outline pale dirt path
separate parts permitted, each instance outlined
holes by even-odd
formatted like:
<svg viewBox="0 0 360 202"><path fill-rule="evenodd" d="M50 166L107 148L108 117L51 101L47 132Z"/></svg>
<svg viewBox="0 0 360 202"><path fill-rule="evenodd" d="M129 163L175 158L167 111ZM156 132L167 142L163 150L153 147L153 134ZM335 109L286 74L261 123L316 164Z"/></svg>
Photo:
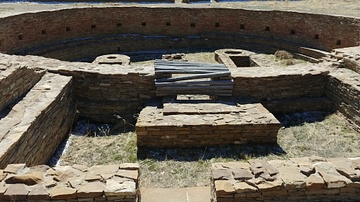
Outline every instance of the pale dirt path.
<svg viewBox="0 0 360 202"><path fill-rule="evenodd" d="M353 16L360 17L360 0L313 0L291 1L284 0L286 1L261 1L239 2L232 2L193 4L178 3L174 4L129 4L113 3L91 4L82 3L68 4L49 4L27 3L0 3L0 17L27 12L34 12L44 10L52 10L77 7L96 7L119 6L127 6L131 5L144 6L167 6L172 7L176 6L209 7L240 8L246 9L269 10L279 10L294 11L312 13L330 14L335 15Z"/></svg>

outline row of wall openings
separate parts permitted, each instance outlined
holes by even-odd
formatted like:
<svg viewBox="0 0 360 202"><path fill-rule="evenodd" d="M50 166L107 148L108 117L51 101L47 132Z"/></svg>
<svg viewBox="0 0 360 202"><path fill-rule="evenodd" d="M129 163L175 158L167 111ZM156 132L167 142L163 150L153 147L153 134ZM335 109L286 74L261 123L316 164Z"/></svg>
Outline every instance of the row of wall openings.
<svg viewBox="0 0 360 202"><path fill-rule="evenodd" d="M270 27L268 26L267 25L264 29L264 31L266 31L270 32ZM243 30L245 29L245 25L244 24L240 24L240 29ZM42 35L46 35L47 33L47 31L46 30L42 30L41 33ZM18 37L19 40L23 40L23 35L21 34L19 34ZM296 33L296 31L294 30L290 30L290 34L295 35ZM318 40L319 38L319 34L315 34L314 37L314 39ZM196 27L195 23L190 23L190 27L194 28L195 27ZM341 45L341 40L337 40L336 43L336 45ZM219 24L218 22L214 24L216 28L217 27L220 27L220 22ZM166 22L165 25L167 26L171 26L171 22ZM92 24L91 27L93 29L97 28L96 27L96 24ZM122 23L117 23L117 27L121 27L122 25ZM66 27L66 31L71 31L71 29L70 27ZM146 22L142 22L142 26L146 26L147 25Z"/></svg>

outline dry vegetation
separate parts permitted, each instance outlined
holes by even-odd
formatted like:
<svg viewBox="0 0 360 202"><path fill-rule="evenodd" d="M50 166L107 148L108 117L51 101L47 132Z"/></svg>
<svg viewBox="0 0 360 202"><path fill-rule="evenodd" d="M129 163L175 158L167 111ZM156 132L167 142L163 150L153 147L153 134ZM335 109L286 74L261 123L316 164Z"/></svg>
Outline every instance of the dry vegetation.
<svg viewBox="0 0 360 202"><path fill-rule="evenodd" d="M94 137L75 135L70 136L70 146L64 155L60 158L61 165L82 164L87 165L110 164L126 162L139 162L141 166L141 186L152 187L175 187L206 186L210 185L210 173L211 163L223 161L239 161L253 158L276 159L287 159L293 157L311 156L314 155L325 157L354 157L360 155L360 139L359 132L354 130L355 126L347 121L340 113L312 112L314 113L303 113L278 116L284 126L278 133L278 145L241 145L206 148L176 149L147 149L141 148L138 150L136 146L136 134L132 132L114 135Z"/></svg>

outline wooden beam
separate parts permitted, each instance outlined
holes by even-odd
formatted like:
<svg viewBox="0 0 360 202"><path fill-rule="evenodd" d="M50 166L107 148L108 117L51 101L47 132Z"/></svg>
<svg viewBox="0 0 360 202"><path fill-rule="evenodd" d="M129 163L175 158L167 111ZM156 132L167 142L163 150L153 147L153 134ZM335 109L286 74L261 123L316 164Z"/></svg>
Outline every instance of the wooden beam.
<svg viewBox="0 0 360 202"><path fill-rule="evenodd" d="M230 72L219 72L215 73L211 73L195 75L179 77L171 78L165 78L155 79L155 82L171 82L185 80L195 79L208 78L221 77L226 76L230 76Z"/></svg>

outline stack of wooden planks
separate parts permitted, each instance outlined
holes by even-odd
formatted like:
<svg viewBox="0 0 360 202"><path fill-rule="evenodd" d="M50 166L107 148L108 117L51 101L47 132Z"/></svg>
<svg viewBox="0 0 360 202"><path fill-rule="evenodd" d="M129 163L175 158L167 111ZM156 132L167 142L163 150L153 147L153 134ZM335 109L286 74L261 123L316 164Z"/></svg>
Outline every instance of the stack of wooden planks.
<svg viewBox="0 0 360 202"><path fill-rule="evenodd" d="M233 84L230 72L226 66L222 64L198 63L193 62L175 61L157 60L155 63L155 76L156 96L163 96L187 94L194 95L198 94L200 95L223 96L232 96Z"/></svg>

